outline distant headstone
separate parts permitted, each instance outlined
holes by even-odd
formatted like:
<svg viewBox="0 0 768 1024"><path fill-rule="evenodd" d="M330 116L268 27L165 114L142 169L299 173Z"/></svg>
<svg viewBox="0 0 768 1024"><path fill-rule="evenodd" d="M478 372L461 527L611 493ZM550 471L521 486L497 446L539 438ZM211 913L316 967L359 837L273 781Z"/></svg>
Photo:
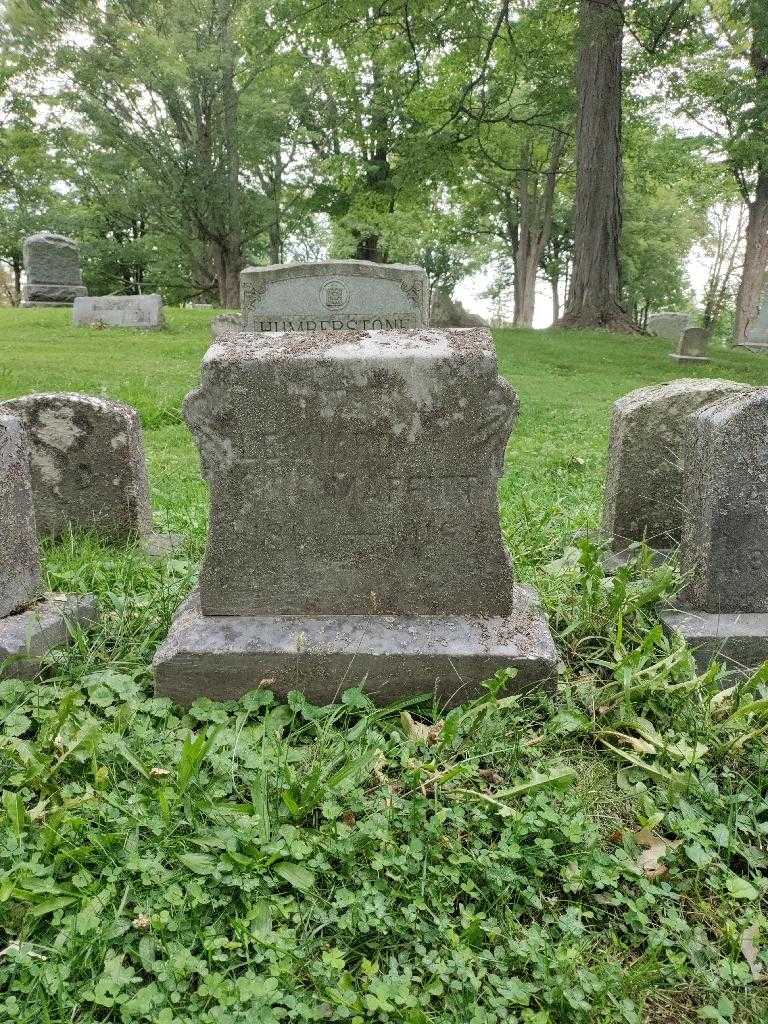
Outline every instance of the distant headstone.
<svg viewBox="0 0 768 1024"><path fill-rule="evenodd" d="M622 397L614 404L611 428L604 500L603 533L615 554L620 555L632 544L641 541L658 550L666 550L680 543L684 511L683 474L685 445L692 426L692 416L708 404L725 396L739 394L746 387L731 381L685 379L638 389Z"/></svg>
<svg viewBox="0 0 768 1024"><path fill-rule="evenodd" d="M62 306L71 305L77 297L87 295L87 289L83 286L78 245L73 240L54 233L43 232L27 237L23 244L23 258L26 280L22 290L22 306Z"/></svg>
<svg viewBox="0 0 768 1024"><path fill-rule="evenodd" d="M204 309L211 309L213 308L212 304L208 303L199 303L187 302L183 305L185 309L199 310Z"/></svg>
<svg viewBox="0 0 768 1024"><path fill-rule="evenodd" d="M428 285L425 270L415 266L370 263L365 261L340 260L334 261L246 268L240 275L243 330L256 332L287 331L302 332L364 330L398 330L421 327L428 323Z"/></svg>
<svg viewBox="0 0 768 1024"><path fill-rule="evenodd" d="M687 313L667 312L661 312L647 316L647 331L650 335L669 340L676 343L680 341L682 335L688 326L690 318Z"/></svg>
<svg viewBox="0 0 768 1024"><path fill-rule="evenodd" d="M456 300L447 292L441 289L434 288L432 296L430 319L430 325L437 327L463 327L488 326L482 317L466 310L462 303Z"/></svg>
<svg viewBox="0 0 768 1024"><path fill-rule="evenodd" d="M748 326L746 333L746 347L757 349L761 350L768 347L768 290L766 290L762 298L761 304L758 316L754 322Z"/></svg>
<svg viewBox="0 0 768 1024"><path fill-rule="evenodd" d="M163 300L159 294L148 295L81 297L74 299L73 324L80 326L109 326L140 329L158 329L164 327Z"/></svg>
<svg viewBox="0 0 768 1024"><path fill-rule="evenodd" d="M0 619L15 611L26 607L39 597L41 584L39 543L36 532L26 439L19 419L8 415L0 415Z"/></svg>
<svg viewBox="0 0 768 1024"><path fill-rule="evenodd" d="M507 439L517 411L517 396L498 375L492 339L487 330L422 330L230 333L215 341L204 359L202 386L186 398L184 415L197 441L211 497L210 531L197 594L183 608L155 661L156 691L187 703L202 694L227 700L263 683L282 694L299 686L315 701L328 702L361 680L376 700L386 702L409 693L436 690L440 700L454 703L480 691L481 681L505 665L518 669L514 687L528 687L549 677L557 659L551 635L530 591L516 585L499 529L497 489Z"/></svg>
<svg viewBox="0 0 768 1024"><path fill-rule="evenodd" d="M42 656L52 648L66 642L71 626L87 624L95 618L97 611L95 599L89 595L77 596L62 594L42 596L39 543L37 539L26 437L21 422L15 417L0 414L0 677L30 678L39 672Z"/></svg>
<svg viewBox="0 0 768 1024"><path fill-rule="evenodd" d="M684 496L686 507L681 554L681 569L686 585L674 608L661 615L667 627L684 636L694 649L700 667L717 658L742 671L753 670L768 658L768 464L768 388L760 388L727 397L701 410L695 418L686 457Z"/></svg>
<svg viewBox="0 0 768 1024"><path fill-rule="evenodd" d="M695 327L684 330L679 341L677 352L671 354L672 358L682 362L709 362L708 348L711 337L711 330L704 328Z"/></svg>
<svg viewBox="0 0 768 1024"><path fill-rule="evenodd" d="M217 315L213 320L211 324L211 333L213 340L227 333L243 331L243 324L242 317L238 314L228 313Z"/></svg>
<svg viewBox="0 0 768 1024"><path fill-rule="evenodd" d="M143 442L138 415L132 407L116 401L79 394L63 393L38 393L1 403L0 410L19 417L29 435L33 490L38 533L42 536L60 536L71 528L95 531L112 540L127 540L150 532L152 521Z"/></svg>

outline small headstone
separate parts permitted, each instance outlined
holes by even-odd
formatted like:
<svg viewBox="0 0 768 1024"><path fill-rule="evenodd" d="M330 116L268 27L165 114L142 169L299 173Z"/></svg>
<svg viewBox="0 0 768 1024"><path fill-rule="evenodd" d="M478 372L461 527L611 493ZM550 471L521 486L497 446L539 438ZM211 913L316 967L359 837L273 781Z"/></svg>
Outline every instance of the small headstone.
<svg viewBox="0 0 768 1024"><path fill-rule="evenodd" d="M75 298L73 313L73 323L78 326L109 326L139 329L158 329L164 327L163 301L160 294L147 294L149 295L84 297Z"/></svg>
<svg viewBox="0 0 768 1024"><path fill-rule="evenodd" d="M242 317L238 314L228 313L215 316L211 324L211 335L214 340L219 337L227 333L237 332L243 330L243 326Z"/></svg>
<svg viewBox="0 0 768 1024"><path fill-rule="evenodd" d="M768 290L766 290L762 298L759 314L753 323L748 326L746 333L746 347L758 350L762 350L768 347Z"/></svg>
<svg viewBox="0 0 768 1024"><path fill-rule="evenodd" d="M679 342L683 333L688 326L690 318L688 313L666 312L648 315L646 328L649 335L669 340L675 343Z"/></svg>
<svg viewBox="0 0 768 1024"><path fill-rule="evenodd" d="M709 362L708 348L711 337L711 330L704 328L695 327L684 330L679 341L677 353L671 353L672 358L682 362Z"/></svg>
<svg viewBox="0 0 768 1024"><path fill-rule="evenodd" d="M249 267L241 273L241 305L244 330L256 332L298 332L366 330L398 330L421 327L428 323L428 284L425 271L419 267L395 264L381 264L351 260Z"/></svg>
<svg viewBox="0 0 768 1024"><path fill-rule="evenodd" d="M36 529L26 439L19 419L8 415L0 415L0 619L11 613L26 607L38 598L41 586L40 553Z"/></svg>
<svg viewBox="0 0 768 1024"><path fill-rule="evenodd" d="M685 379L638 389L622 397L614 404L609 445L602 532L615 554L620 555L633 543L643 541L653 548L662 551L676 546L681 540L684 507L683 492L683 473L685 445L692 426L692 416L708 404L726 395L737 394L745 389L744 385L729 381L700 379Z"/></svg>
<svg viewBox="0 0 768 1024"><path fill-rule="evenodd" d="M87 289L83 286L78 245L72 240L54 233L43 232L27 237L23 244L23 258L26 280L22 290L22 306L70 306L76 298L87 295Z"/></svg>
<svg viewBox="0 0 768 1024"><path fill-rule="evenodd" d="M42 594L39 545L36 532L31 481L25 432L20 421L15 417L0 414L0 677L31 678L40 670L42 657L54 647L67 642L72 626L87 624L97 618L96 600L91 595Z"/></svg>
<svg viewBox="0 0 768 1024"><path fill-rule="evenodd" d="M430 325L437 327L464 327L487 326L485 320L479 315L469 312L458 300L454 300L451 294L442 289L434 288L432 296L430 319Z"/></svg>
<svg viewBox="0 0 768 1024"><path fill-rule="evenodd" d="M768 658L768 448L768 388L759 388L723 399L696 414L687 451L684 487L685 516L681 552L681 571L686 584L674 608L661 615L667 626L689 640L701 668L716 658L743 672L756 668Z"/></svg>
<svg viewBox="0 0 768 1024"><path fill-rule="evenodd" d="M205 310L213 308L212 304L208 303L199 303L187 302L183 305L185 309L200 310L206 309Z"/></svg>
<svg viewBox="0 0 768 1024"><path fill-rule="evenodd" d="M61 393L39 393L0 403L0 412L10 413L21 420L28 434L37 529L40 535L57 537L71 529L93 530L111 540L125 540L149 533L153 527L142 435L138 415L132 407L116 401L79 394Z"/></svg>
<svg viewBox="0 0 768 1024"><path fill-rule="evenodd" d="M198 444L211 498L210 531L197 594L183 609L155 660L156 692L187 702L201 694L227 700L263 683L282 694L299 686L315 701L332 702L344 687L361 683L379 702L427 690L452 703L479 692L481 681L505 666L517 668L516 687L528 687L549 677L557 660L550 632L531 592L516 585L499 527L497 485L518 402L513 391L497 374L496 356L488 330L413 330L227 334L215 341L204 359L202 387L187 397L183 411Z"/></svg>

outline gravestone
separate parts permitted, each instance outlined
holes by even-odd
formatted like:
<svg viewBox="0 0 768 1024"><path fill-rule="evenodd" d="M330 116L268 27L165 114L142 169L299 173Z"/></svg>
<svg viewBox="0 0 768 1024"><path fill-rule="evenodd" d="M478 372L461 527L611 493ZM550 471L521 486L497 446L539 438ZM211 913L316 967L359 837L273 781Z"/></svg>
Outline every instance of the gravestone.
<svg viewBox="0 0 768 1024"><path fill-rule="evenodd" d="M197 593L184 605L155 660L156 692L187 703L201 695L230 700L263 683L282 695L298 686L315 702L334 701L343 688L361 683L378 703L424 691L436 691L439 699L453 704L479 692L481 682L503 666L516 668L515 688L530 687L550 677L557 659L553 640L532 592L516 584L499 529L497 484L517 406L515 392L497 375L496 356L488 330L421 330L231 333L216 339L204 358L202 385L186 399L183 412L198 444L211 499L209 536Z"/></svg>
<svg viewBox="0 0 768 1024"><path fill-rule="evenodd" d="M136 410L121 402L74 393L38 393L0 403L0 412L11 413L22 421L29 439L31 475L38 535L57 538L71 529L92 531L112 542L140 540L147 554L159 558L179 548L180 540L175 534L154 534L142 431Z"/></svg>
<svg viewBox="0 0 768 1024"><path fill-rule="evenodd" d="M682 335L688 326L690 317L687 313L667 312L659 312L648 316L647 323L647 333L653 336L666 339L676 343L680 341Z"/></svg>
<svg viewBox="0 0 768 1024"><path fill-rule="evenodd" d="M371 263L365 261L339 260L247 268L240 275L243 330L257 332L286 331L307 332L418 328L428 323L428 284L425 270L415 266Z"/></svg>
<svg viewBox="0 0 768 1024"><path fill-rule="evenodd" d="M70 626L90 622L96 615L96 600L89 596L78 597L62 594L43 596L39 546L36 530L26 437L20 421L12 416L0 415L0 678L7 676L29 678L39 671L41 657L53 647L66 641Z"/></svg>
<svg viewBox="0 0 768 1024"><path fill-rule="evenodd" d="M693 327L683 331L678 346L678 351L671 354L671 358L681 362L709 362L708 348L711 337L711 330L704 328Z"/></svg>
<svg viewBox="0 0 768 1024"><path fill-rule="evenodd" d="M214 340L222 335L243 330L243 324L241 315L233 313L219 314L213 318L211 325L211 335Z"/></svg>
<svg viewBox="0 0 768 1024"><path fill-rule="evenodd" d="M213 307L211 303L201 303L187 302L183 305L185 309L199 310L203 310L212 309Z"/></svg>
<svg viewBox="0 0 768 1024"><path fill-rule="evenodd" d="M79 297L74 300L73 323L78 326L110 326L141 329L161 329L164 325L163 300L159 294L148 295L122 296Z"/></svg>
<svg viewBox="0 0 768 1024"><path fill-rule="evenodd" d="M477 314L472 313L465 309L461 302L453 299L452 295L443 289L435 288L432 295L430 318L430 325L437 327L465 327L488 326L483 318Z"/></svg>
<svg viewBox="0 0 768 1024"><path fill-rule="evenodd" d="M0 619L17 610L26 607L39 596L41 584L39 545L36 532L26 439L20 421L12 416L0 415Z"/></svg>
<svg viewBox="0 0 768 1024"><path fill-rule="evenodd" d="M680 544L684 510L683 477L685 445L692 426L692 416L708 404L725 396L742 392L746 386L731 381L685 379L638 389L620 398L613 407L606 478L602 532L611 549L606 565L613 570L633 557L630 545L644 542L657 551L664 552Z"/></svg>
<svg viewBox="0 0 768 1024"><path fill-rule="evenodd" d="M749 325L746 332L746 338L745 347L759 351L768 348L768 290L766 290L762 298L760 309L757 317L754 322Z"/></svg>
<svg viewBox="0 0 768 1024"><path fill-rule="evenodd" d="M714 658L724 660L730 667L747 672L768 659L768 454L768 388L759 388L723 399L701 410L694 418L686 459L684 497L687 508L681 548L681 571L686 585L672 609L665 610L661 616L667 628L683 636L691 645L702 670Z"/></svg>
<svg viewBox="0 0 768 1024"><path fill-rule="evenodd" d="M27 237L23 244L23 258L26 280L22 290L22 307L53 306L70 306L76 298L87 295L87 289L83 286L78 245L73 240L54 233L44 232Z"/></svg>

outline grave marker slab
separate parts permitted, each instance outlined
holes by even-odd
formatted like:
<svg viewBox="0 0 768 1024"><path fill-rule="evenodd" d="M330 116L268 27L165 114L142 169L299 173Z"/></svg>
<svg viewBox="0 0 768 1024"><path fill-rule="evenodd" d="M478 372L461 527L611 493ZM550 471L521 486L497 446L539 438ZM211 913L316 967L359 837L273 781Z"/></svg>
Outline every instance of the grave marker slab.
<svg viewBox="0 0 768 1024"><path fill-rule="evenodd" d="M669 312L665 311L649 315L647 321L647 330L650 335L666 339L678 343L683 333L688 326L690 318L687 313Z"/></svg>
<svg viewBox="0 0 768 1024"><path fill-rule="evenodd" d="M36 530L26 440L20 420L12 416L0 415L0 619L32 603L39 595L41 586L40 553Z"/></svg>
<svg viewBox="0 0 768 1024"><path fill-rule="evenodd" d="M768 348L768 290L766 290L763 296L757 318L748 327L746 333L746 339L745 347L759 351Z"/></svg>
<svg viewBox="0 0 768 1024"><path fill-rule="evenodd" d="M0 414L0 677L30 678L39 672L42 658L52 647L65 643L72 625L84 625L96 618L97 608L94 597L57 594L42 595L39 545L36 531L26 437L21 422L15 417Z"/></svg>
<svg viewBox="0 0 768 1024"><path fill-rule="evenodd" d="M706 405L727 395L740 394L746 386L730 381L703 379L685 379L638 389L620 398L613 407L605 490L602 532L617 559L614 568L632 556L627 547L642 541L662 552L679 544L681 538L684 506L683 491L683 472L685 445L692 426L691 417Z"/></svg>
<svg viewBox="0 0 768 1024"><path fill-rule="evenodd" d="M425 270L415 266L392 264L377 264L364 261L339 260L310 263L276 265L246 268L240 276L243 330L257 332L298 332L368 330L398 330L421 327L428 323L428 284Z"/></svg>
<svg viewBox="0 0 768 1024"><path fill-rule="evenodd" d="M71 305L76 297L88 295L82 280L79 250L76 242L64 236L47 231L27 237L23 244L23 258L26 280L22 290L22 307Z"/></svg>
<svg viewBox="0 0 768 1024"><path fill-rule="evenodd" d="M163 300L159 294L147 294L149 295L81 297L75 298L73 312L73 323L78 326L110 326L140 329L161 329L164 325Z"/></svg>
<svg viewBox="0 0 768 1024"><path fill-rule="evenodd" d="M681 362L709 362L708 348L711 337L711 330L704 328L695 327L684 330L679 341L677 352L671 354L671 358Z"/></svg>
<svg viewBox="0 0 768 1024"><path fill-rule="evenodd" d="M661 615L666 625L689 640L701 667L717 657L739 670L750 671L768 659L768 470L768 388L760 388L730 396L701 410L694 418L694 428L689 439L684 482L684 500L687 506L681 549L681 571L687 583L674 607Z"/></svg>
<svg viewBox="0 0 768 1024"><path fill-rule="evenodd" d="M204 358L202 386L186 398L183 413L196 439L211 497L210 531L197 594L185 605L155 660L156 692L187 703L200 694L229 700L264 681L282 695L299 685L316 700L333 701L342 688L361 681L378 701L436 688L441 699L456 702L478 692L481 681L504 665L519 669L514 686L527 687L548 678L557 658L549 630L531 592L516 585L499 529L497 488L505 447L517 411L517 396L498 375L492 340L487 330L422 330L231 334L217 338Z"/></svg>
<svg viewBox="0 0 768 1024"><path fill-rule="evenodd" d="M101 535L116 541L128 540L150 532L152 521L142 434L136 409L119 402L76 393L39 393L0 403L0 409L20 418L29 436L32 482L38 533L42 536L58 537L72 528L97 531Z"/></svg>

